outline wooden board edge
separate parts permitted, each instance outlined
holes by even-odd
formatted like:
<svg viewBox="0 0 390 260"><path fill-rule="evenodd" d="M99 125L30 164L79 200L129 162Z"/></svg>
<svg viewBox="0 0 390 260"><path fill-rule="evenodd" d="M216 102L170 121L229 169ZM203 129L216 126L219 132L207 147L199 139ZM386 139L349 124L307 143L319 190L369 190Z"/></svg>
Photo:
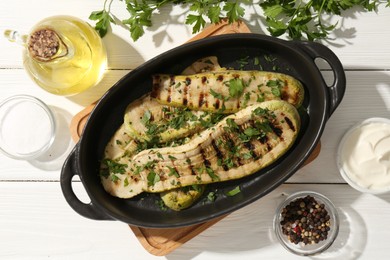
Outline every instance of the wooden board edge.
<svg viewBox="0 0 390 260"><path fill-rule="evenodd" d="M170 253L185 243L201 233L221 220L227 216L224 216L202 223L191 226L179 228L167 229L152 229L133 226L129 225L129 226L143 247L150 253L156 256L164 256ZM169 234L170 238L166 237L166 242L161 243L157 238L165 237L163 236Z"/></svg>

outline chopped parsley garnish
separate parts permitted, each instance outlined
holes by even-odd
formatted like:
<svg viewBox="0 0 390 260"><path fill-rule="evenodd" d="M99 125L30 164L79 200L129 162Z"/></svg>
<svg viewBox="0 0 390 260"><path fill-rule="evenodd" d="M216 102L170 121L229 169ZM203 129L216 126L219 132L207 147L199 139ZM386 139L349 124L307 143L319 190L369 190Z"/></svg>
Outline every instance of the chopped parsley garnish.
<svg viewBox="0 0 390 260"><path fill-rule="evenodd" d="M176 169L172 167L168 166L166 167L168 168L170 172L169 171L169 176L173 176L172 175L178 178L180 177L180 176Z"/></svg>
<svg viewBox="0 0 390 260"><path fill-rule="evenodd" d="M119 178L117 175L113 174L111 176L111 180L112 182L116 182L120 179Z"/></svg>
<svg viewBox="0 0 390 260"><path fill-rule="evenodd" d="M156 154L159 159L164 160L164 158L160 152L157 152Z"/></svg>
<svg viewBox="0 0 390 260"><path fill-rule="evenodd" d="M229 128L229 130L233 131L237 131L239 130L239 126L237 124L234 120L235 119L229 118L226 121L226 122Z"/></svg>
<svg viewBox="0 0 390 260"><path fill-rule="evenodd" d="M213 181L218 181L220 180L219 176L215 174L214 170L212 168L206 167L206 171L207 173Z"/></svg>
<svg viewBox="0 0 390 260"><path fill-rule="evenodd" d="M271 63L277 60L277 58L276 58L271 55L264 55L264 58L266 61Z"/></svg>
<svg viewBox="0 0 390 260"><path fill-rule="evenodd" d="M226 101L230 98L228 97L223 96L221 93L219 93L216 92L212 89L210 89L210 94L214 97L220 100Z"/></svg>
<svg viewBox="0 0 390 260"><path fill-rule="evenodd" d="M108 178L111 173L113 177L116 174L123 174L126 172L127 164L125 164L119 163L113 160L107 158L103 160L102 163L102 164L106 167L102 169L100 173L103 177ZM116 176L111 178L113 181L117 181Z"/></svg>
<svg viewBox="0 0 390 260"><path fill-rule="evenodd" d="M235 187L235 188L231 190L226 193L227 196L234 196L241 192L240 187L239 186Z"/></svg>
<svg viewBox="0 0 390 260"><path fill-rule="evenodd" d="M177 160L177 158L171 155L168 155L168 157L169 159L175 161L173 160Z"/></svg>
<svg viewBox="0 0 390 260"><path fill-rule="evenodd" d="M225 83L228 87L229 88L229 92L230 96L234 98L239 97L241 96L243 92L245 87L245 83L244 83L243 79L238 78L234 78Z"/></svg>
<svg viewBox="0 0 390 260"><path fill-rule="evenodd" d="M260 135L260 131L258 129L250 127L251 128L248 128L244 130L244 134L248 136L248 137L252 137Z"/></svg>
<svg viewBox="0 0 390 260"><path fill-rule="evenodd" d="M247 57L243 57L237 61L239 65L239 69L241 70L245 68L244 67L249 63L249 56L245 56Z"/></svg>
<svg viewBox="0 0 390 260"><path fill-rule="evenodd" d="M161 199L157 199L155 202L158 207L162 210L165 211L169 209L167 207Z"/></svg>
<svg viewBox="0 0 390 260"><path fill-rule="evenodd" d="M124 180L124 187L126 187L130 184L129 183L127 176Z"/></svg>
<svg viewBox="0 0 390 260"><path fill-rule="evenodd" d="M148 175L147 178L148 182L148 186L152 186L156 184L156 183L160 181L160 177L157 173L152 170L151 170Z"/></svg>
<svg viewBox="0 0 390 260"><path fill-rule="evenodd" d="M145 125L146 125L150 122L151 118L151 113L148 109L147 111L145 111L141 119L141 122Z"/></svg>
<svg viewBox="0 0 390 260"><path fill-rule="evenodd" d="M274 96L279 97L281 96L281 89L283 86L283 81L278 79L279 80L269 80L266 85L271 88L271 91Z"/></svg>
<svg viewBox="0 0 390 260"><path fill-rule="evenodd" d="M209 192L207 195L207 200L211 202L214 202L216 200L217 196L215 192Z"/></svg>

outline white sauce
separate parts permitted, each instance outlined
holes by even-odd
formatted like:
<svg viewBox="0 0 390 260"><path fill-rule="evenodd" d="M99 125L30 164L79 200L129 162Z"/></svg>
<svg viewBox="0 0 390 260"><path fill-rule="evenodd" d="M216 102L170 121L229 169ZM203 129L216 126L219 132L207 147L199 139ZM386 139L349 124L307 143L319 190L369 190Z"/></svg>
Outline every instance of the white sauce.
<svg viewBox="0 0 390 260"><path fill-rule="evenodd" d="M375 191L386 190L390 189L390 123L382 122L370 122L353 129L345 139L340 156L340 164L346 175L354 182L360 186Z"/></svg>

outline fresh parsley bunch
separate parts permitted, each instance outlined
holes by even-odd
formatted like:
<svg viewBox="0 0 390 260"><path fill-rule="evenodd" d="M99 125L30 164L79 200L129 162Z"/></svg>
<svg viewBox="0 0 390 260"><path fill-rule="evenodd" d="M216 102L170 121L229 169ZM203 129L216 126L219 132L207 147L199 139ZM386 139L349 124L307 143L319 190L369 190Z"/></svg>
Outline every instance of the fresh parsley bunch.
<svg viewBox="0 0 390 260"><path fill-rule="evenodd" d="M379 4L384 1L376 0L269 0L258 2L264 12L264 16L267 28L271 35L277 37L286 34L293 39L307 39L313 41L317 39L322 39L327 37L337 24L330 24L322 19L324 15L341 15L343 11L355 7L359 7L364 10L369 11L376 11ZM226 18L231 23L243 18L245 12L244 5L253 5L253 1L243 0L225 0L221 1L213 0L157 0L153 1L147 0L123 0L130 17L121 21L120 22L128 27L132 39L135 41L141 37L145 31L145 27L150 27L152 24L152 16L156 13L163 7L167 5L181 5L189 7L185 23L192 26L194 34L198 32L208 23L218 23L221 19ZM114 0L105 0L103 10L92 12L89 19L96 21L95 28L102 37L106 34L111 24L115 24L119 21L111 11L111 5ZM390 0L387 0L387 7L390 7Z"/></svg>
<svg viewBox="0 0 390 260"><path fill-rule="evenodd" d="M376 11L377 8L380 1L376 0L315 0L301 1L271 0L269 1L262 1L260 5L264 11L269 32L274 36L279 36L286 34L293 39L300 39L305 38L311 41L326 38L332 30L334 30L337 24L329 24L322 19L325 14L341 16L342 11L355 7L359 7L367 11ZM388 0L386 7L390 6L390 0Z"/></svg>

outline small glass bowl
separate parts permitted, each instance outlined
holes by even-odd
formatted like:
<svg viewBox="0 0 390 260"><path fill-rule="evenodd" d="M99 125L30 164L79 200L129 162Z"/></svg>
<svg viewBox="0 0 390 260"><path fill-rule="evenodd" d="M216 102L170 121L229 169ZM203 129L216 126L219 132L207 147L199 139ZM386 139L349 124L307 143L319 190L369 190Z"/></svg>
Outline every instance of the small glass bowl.
<svg viewBox="0 0 390 260"><path fill-rule="evenodd" d="M36 158L41 155L49 149L55 139L56 123L52 112L47 105L40 100L32 96L26 95L15 95L0 102L0 151L9 157L14 159L29 160Z"/></svg>
<svg viewBox="0 0 390 260"><path fill-rule="evenodd" d="M288 196L278 207L274 218L273 227L277 238L283 247L295 254L305 256L314 255L323 252L331 246L335 240L338 234L339 228L339 220L338 213L334 205L329 199L322 195L316 192L310 191L300 191L302 192L297 192ZM305 198L303 197L310 196L314 198L319 204L324 204L327 211L330 217L329 221L330 223L330 230L328 231L327 238L317 243L311 244L304 244L302 241L296 244L290 241L287 235L283 234L281 221L283 220L282 212L284 208L292 202L300 198Z"/></svg>
<svg viewBox="0 0 390 260"><path fill-rule="evenodd" d="M355 135L359 135L359 139L363 138L361 133L359 133L360 129L365 126L371 124L383 124L388 125L388 129L390 129L390 119L386 118L375 117L369 118L357 123L347 131L343 136L339 144L337 152L337 164L340 173L344 180L354 189L363 193L378 194L390 193L390 186L383 185L390 182L388 180L380 180L368 175L356 176L354 172L349 169L345 164L343 160L344 153L347 146L347 142L351 142L350 138L351 138ZM373 181L375 179L383 186L381 187L375 186L374 188ZM377 145L371 144L372 147L377 147ZM357 147L352 150L356 151Z"/></svg>

